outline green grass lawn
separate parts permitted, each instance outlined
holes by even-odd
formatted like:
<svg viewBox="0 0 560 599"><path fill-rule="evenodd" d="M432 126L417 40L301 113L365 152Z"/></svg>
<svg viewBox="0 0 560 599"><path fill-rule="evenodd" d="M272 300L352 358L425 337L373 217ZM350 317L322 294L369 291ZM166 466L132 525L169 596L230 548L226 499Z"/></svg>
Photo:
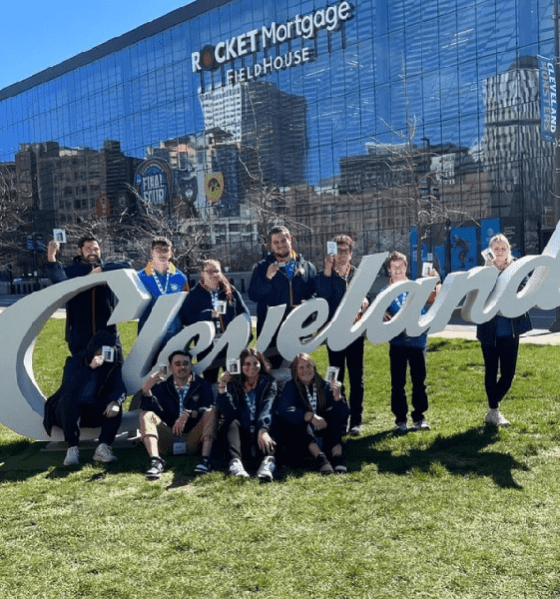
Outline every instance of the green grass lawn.
<svg viewBox="0 0 560 599"><path fill-rule="evenodd" d="M366 344L366 395L364 435L347 441L349 475L322 477L310 470L287 470L281 479L265 486L254 480L234 480L218 470L203 478L193 478L194 458L171 458L162 480L150 483L143 476L148 463L143 447L115 451L120 461L111 465L92 465L90 451L82 451L82 465L77 469L62 468L63 453L41 452L44 443L27 441L0 426L0 591L5 598L221 598L473 598L552 598L560 596L560 546L558 538L560 443L557 371L558 348L522 345L516 380L501 409L513 426L499 431L482 425L485 412L482 358L477 342L431 340L428 355L429 432L395 435L390 407L388 347ZM37 342L35 353L36 377L45 395L57 389L66 348L62 338L64 321L50 321ZM125 349L129 349L135 337L135 324L121 326ZM313 354L323 373L326 366L325 348Z"/></svg>

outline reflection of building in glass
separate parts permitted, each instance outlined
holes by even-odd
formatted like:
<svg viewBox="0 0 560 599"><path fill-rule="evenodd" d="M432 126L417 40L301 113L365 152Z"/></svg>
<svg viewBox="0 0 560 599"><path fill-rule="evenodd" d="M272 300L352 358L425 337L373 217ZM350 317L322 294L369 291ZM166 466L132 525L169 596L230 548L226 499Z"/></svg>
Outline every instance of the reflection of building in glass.
<svg viewBox="0 0 560 599"><path fill-rule="evenodd" d="M325 237L344 231L356 237L361 252L399 248L411 252L410 228L416 217L410 203L427 212L430 197L433 203L427 219L436 223L449 251L449 230L490 216L500 220L492 227L517 234L521 251L538 251L530 231L549 224L546 211L552 209L552 143L541 140L539 75L535 60L525 55L553 56L552 0L499 0L461 3L438 0L418 0L302 3L242 0L197 1L0 91L0 163L17 162L19 200L35 207L35 222L62 227L108 209L110 214L98 217L127 253L136 217L132 185L137 164L155 158L169 165L172 196L160 218L148 222L156 229L171 223L184 243L192 230L205 231L199 249L227 259L231 269L262 254L263 232L274 222L284 221L297 231L308 258L321 263ZM302 19L320 24L310 37L301 34ZM340 16L336 27L326 28L325 9ZM114 233L114 215L128 214ZM414 157L409 161L401 149L407 144ZM430 243L430 230L422 241Z"/></svg>
<svg viewBox="0 0 560 599"><path fill-rule="evenodd" d="M298 96L280 91L275 84L260 82L252 82L226 86L217 86L211 90L199 93L206 129L219 128L231 134L231 141L238 145L247 169L252 178L256 178L268 185L287 186L303 182L308 144L307 135L307 103L304 97Z"/></svg>
<svg viewBox="0 0 560 599"><path fill-rule="evenodd" d="M121 153L119 142L106 141L101 152L86 148L74 148L62 147L56 141L36 144L21 144L16 156L16 164L19 192L23 201L30 201L42 215L41 228L46 234L57 224L62 225L75 224L78 220L89 217L96 213L98 200L104 202L105 196L109 201L109 212L113 204L113 211L123 200L124 184L132 180L132 161Z"/></svg>
<svg viewBox="0 0 560 599"><path fill-rule="evenodd" d="M492 187L490 211L493 216L506 216L519 217L523 214L535 221L541 218L544 212L544 207L551 204L553 144L544 140L541 134L541 115L538 66L536 57L523 56L512 63L508 71L485 79L485 130L482 142L482 155L485 169Z"/></svg>

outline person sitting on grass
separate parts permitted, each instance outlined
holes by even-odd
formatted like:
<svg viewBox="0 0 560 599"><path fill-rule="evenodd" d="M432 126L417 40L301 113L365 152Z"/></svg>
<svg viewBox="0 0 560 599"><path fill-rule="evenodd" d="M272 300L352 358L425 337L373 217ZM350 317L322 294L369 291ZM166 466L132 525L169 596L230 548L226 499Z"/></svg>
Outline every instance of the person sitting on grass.
<svg viewBox="0 0 560 599"><path fill-rule="evenodd" d="M251 348L245 348L240 355L240 374L231 374L227 371L222 374L219 385L219 392L216 402L218 411L225 419L222 429L226 437L226 446L230 457L229 474L240 477L250 477L243 464L243 457L260 455L262 461L257 471L257 478L266 482L272 481L275 467L275 441L271 436L273 412L273 407L278 391L277 383L270 375L270 365L261 353Z"/></svg>
<svg viewBox="0 0 560 599"><path fill-rule="evenodd" d="M408 432L407 417L408 408L405 389L407 365L409 365L412 384L412 430L429 430L429 426L423 417L428 408L428 401L425 382L426 374L427 333L412 338L403 332L391 340L389 349L391 382L391 409L395 417L397 431L404 433ZM395 251L388 258L387 265L390 275L390 285L406 280L407 260L406 255ZM384 320L389 321L403 307L408 297L408 292L404 292L393 301L385 314ZM433 303L440 286L439 283L428 299L428 303ZM431 270L429 274L433 277L437 274L435 270Z"/></svg>
<svg viewBox="0 0 560 599"><path fill-rule="evenodd" d="M308 354L300 353L295 357L290 366L292 378L285 385L278 404L279 425L282 440L288 453L299 452L302 446L315 458L318 471L325 475L334 473L343 474L348 471L342 453L342 437L345 433L350 410L342 393L340 381L325 382L317 373L315 365ZM327 452L331 453L330 462L327 456Z"/></svg>
<svg viewBox="0 0 560 599"><path fill-rule="evenodd" d="M142 387L141 411L139 417L139 428L141 437L150 458L150 466L145 476L151 480L159 479L164 470L165 462L161 457L161 453L173 453L177 454L194 453L199 445L202 445L202 456L194 471L199 474L209 473L211 469L210 457L216 430L216 412L213 406L214 399L210 383L204 379L192 373L192 362L190 354L183 350L176 350L170 354L168 361L171 376L166 379L161 371L155 373L145 381Z"/></svg>
<svg viewBox="0 0 560 599"><path fill-rule="evenodd" d="M68 449L64 462L64 466L75 466L79 464L79 449L80 427L101 427L99 442L93 456L94 461L109 463L117 460L111 449L122 420L122 405L126 398L126 390L122 377L122 362L116 347L116 336L109 331L100 331L90 341L85 351L67 359L61 386L53 396L49 397L45 405L44 422L45 429L50 436L53 426L58 426L63 430Z"/></svg>

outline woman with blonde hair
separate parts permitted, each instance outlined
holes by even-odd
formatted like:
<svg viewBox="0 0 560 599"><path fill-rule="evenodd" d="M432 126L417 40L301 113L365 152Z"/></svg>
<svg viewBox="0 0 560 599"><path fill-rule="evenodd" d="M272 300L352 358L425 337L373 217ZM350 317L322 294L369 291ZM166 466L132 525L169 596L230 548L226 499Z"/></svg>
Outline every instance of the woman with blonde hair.
<svg viewBox="0 0 560 599"><path fill-rule="evenodd" d="M529 313L525 313L521 316L511 319L498 314L489 321L477 326L477 338L480 342L485 366L485 388L489 406L489 410L485 418L486 423L497 426L507 427L511 423L499 412L499 404L511 387L515 373L516 368L520 335L532 329ZM497 234L490 239L489 246L494 256L488 259L486 265L491 265L498 269L500 276L512 263L514 259L512 255L509 240L502 234Z"/></svg>

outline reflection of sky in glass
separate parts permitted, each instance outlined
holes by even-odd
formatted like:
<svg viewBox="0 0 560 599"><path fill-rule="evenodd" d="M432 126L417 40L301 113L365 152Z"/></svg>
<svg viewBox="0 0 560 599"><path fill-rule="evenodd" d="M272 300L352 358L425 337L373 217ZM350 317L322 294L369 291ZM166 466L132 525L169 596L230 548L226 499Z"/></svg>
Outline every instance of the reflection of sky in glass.
<svg viewBox="0 0 560 599"><path fill-rule="evenodd" d="M308 181L313 184L338 172L340 157L365 153L366 142L397 142L406 125L406 103L417 124L416 143L426 136L432 145L449 142L472 147L483 134L484 119L483 80L507 69L518 55L552 55L552 0L528 0L516 3L509 0L470 0L465 7L457 0L402 0L378 1L356 0L354 17L337 32L320 31L315 41L296 39L277 48L280 54L312 46L318 56L314 62L272 74L261 81L273 82L284 92L307 98L309 148L307 166ZM98 150L106 139L119 140L126 155L144 157L146 148L167 139L203 131L204 123L197 93L202 79L191 70L191 54L206 44L228 39L274 21L280 23L325 7L327 2L313 2L240 0L218 8L26 92L0 102L0 161L12 159L19 143L54 140L69 147L88 146ZM234 63L236 69L263 61L263 51ZM204 76L205 86L220 82L220 70Z"/></svg>

